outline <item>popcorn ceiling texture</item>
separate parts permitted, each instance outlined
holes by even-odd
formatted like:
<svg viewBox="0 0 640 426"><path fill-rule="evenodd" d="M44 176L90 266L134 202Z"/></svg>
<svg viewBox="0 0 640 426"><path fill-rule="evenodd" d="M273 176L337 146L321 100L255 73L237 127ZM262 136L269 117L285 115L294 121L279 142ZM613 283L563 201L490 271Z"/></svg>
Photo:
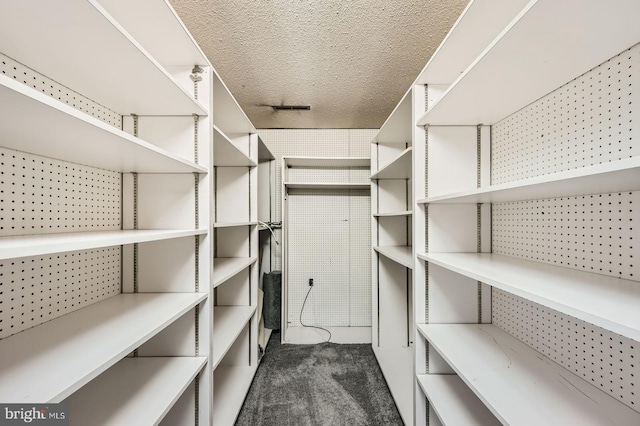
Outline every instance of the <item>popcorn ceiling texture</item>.
<svg viewBox="0 0 640 426"><path fill-rule="evenodd" d="M256 128L379 128L419 73L466 5L467 0L256 0L169 0L179 15L232 92ZM266 105L295 104L311 105L311 111L275 111Z"/></svg>

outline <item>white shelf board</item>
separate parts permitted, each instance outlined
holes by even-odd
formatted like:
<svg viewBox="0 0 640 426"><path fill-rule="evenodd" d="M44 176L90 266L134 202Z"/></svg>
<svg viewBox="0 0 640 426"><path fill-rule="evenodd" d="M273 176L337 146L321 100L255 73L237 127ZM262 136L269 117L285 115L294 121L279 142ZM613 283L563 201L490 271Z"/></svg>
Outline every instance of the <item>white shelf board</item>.
<svg viewBox="0 0 640 426"><path fill-rule="evenodd" d="M629 191L640 190L640 157L633 157L611 162L545 175L520 181L501 184L479 189L444 195L430 197L417 201L421 204L430 203L490 203L548 198Z"/></svg>
<svg viewBox="0 0 640 426"><path fill-rule="evenodd" d="M256 306L214 306L213 346L212 369L215 369L231 347L241 332L254 314L257 308Z"/></svg>
<svg viewBox="0 0 640 426"><path fill-rule="evenodd" d="M376 213L372 215L375 217L394 217L411 216L413 215L413 211L401 211L401 212L381 213Z"/></svg>
<svg viewBox="0 0 640 426"><path fill-rule="evenodd" d="M208 360L204 357L141 357L137 358L125 358L72 395L66 401L72 414L70 418L72 425L120 426L125 425L156 425L160 422L202 369Z"/></svg>
<svg viewBox="0 0 640 426"><path fill-rule="evenodd" d="M412 109L412 87L410 87L376 134L371 143L395 143L412 144L412 132L413 128Z"/></svg>
<svg viewBox="0 0 640 426"><path fill-rule="evenodd" d="M582 1L579 8L572 3L553 0L539 0L530 2L449 88L440 100L418 120L418 125L492 125L605 61L640 41L640 28L637 24L637 18L640 14L640 3L636 0L621 0L611 3L594 0ZM571 28L571 36L567 36L567 28Z"/></svg>
<svg viewBox="0 0 640 426"><path fill-rule="evenodd" d="M254 378L257 369L257 365L253 366L219 366L214 373L214 384L215 392L213 400L213 425L233 425L242 407L244 400Z"/></svg>
<svg viewBox="0 0 640 426"><path fill-rule="evenodd" d="M275 160L275 158L271 152L262 139L258 135L258 158L260 162Z"/></svg>
<svg viewBox="0 0 640 426"><path fill-rule="evenodd" d="M236 227L249 226L253 226L258 225L258 222L245 222L225 223L217 222L215 223L214 224L214 228Z"/></svg>
<svg viewBox="0 0 640 426"><path fill-rule="evenodd" d="M370 167L370 158L366 157L283 157L285 167L365 167Z"/></svg>
<svg viewBox="0 0 640 426"><path fill-rule="evenodd" d="M84 232L53 234L46 234L0 237L0 260L31 256L37 256L71 251L93 249L128 244L148 242L208 234L206 229L200 230L132 230L110 231Z"/></svg>
<svg viewBox="0 0 640 426"><path fill-rule="evenodd" d="M197 65L208 66L209 62L174 10L167 0L137 0L133 2L125 0L99 0L100 5L104 7L111 16L118 22L164 67L185 65L190 66ZM158 31L159 27L163 31Z"/></svg>
<svg viewBox="0 0 640 426"><path fill-rule="evenodd" d="M317 182L285 182L284 184L287 188L300 189L370 189L370 183L339 183Z"/></svg>
<svg viewBox="0 0 640 426"><path fill-rule="evenodd" d="M377 246L373 249L380 254L410 269L413 269L413 261L412 246Z"/></svg>
<svg viewBox="0 0 640 426"><path fill-rule="evenodd" d="M433 324L417 326L420 332L469 387L503 424L516 425L640 425L640 413L636 412L505 332L492 325L468 324Z"/></svg>
<svg viewBox="0 0 640 426"><path fill-rule="evenodd" d="M7 403L31 403L60 402L104 371L204 300L208 295L201 293L190 293L142 294L121 294L81 309L12 336L0 341L0 384L0 400Z"/></svg>
<svg viewBox="0 0 640 426"><path fill-rule="evenodd" d="M457 375L444 375L426 374L417 376L417 382L443 425L468 426L497 426L501 424L489 410Z"/></svg>
<svg viewBox="0 0 640 426"><path fill-rule="evenodd" d="M640 340L640 283L604 275L501 255L484 253L430 253L417 255L417 257L460 274L564 313L635 340Z"/></svg>
<svg viewBox="0 0 640 426"><path fill-rule="evenodd" d="M0 128L3 137L2 145L8 148L85 165L122 172L205 173L207 169L170 153L46 95L11 78L0 74L0 114L3 118Z"/></svg>
<svg viewBox="0 0 640 426"><path fill-rule="evenodd" d="M380 179L408 179L412 177L412 148L410 147L403 151L394 159L379 170L371 175L371 180Z"/></svg>
<svg viewBox="0 0 640 426"><path fill-rule="evenodd" d="M213 69L213 123L222 131L228 135L239 133L252 134L256 134L256 129L246 115L217 72Z"/></svg>
<svg viewBox="0 0 640 426"><path fill-rule="evenodd" d="M257 261L257 257L248 257L244 258L214 258L213 281L213 286L214 288L220 285Z"/></svg>
<svg viewBox="0 0 640 426"><path fill-rule="evenodd" d="M257 166L257 163L235 145L227 136L218 127L214 125L214 166L243 166L252 167Z"/></svg>
<svg viewBox="0 0 640 426"><path fill-rule="evenodd" d="M505 28L528 2L530 0L471 0L467 6L419 75L414 84L450 84L457 79L490 42Z"/></svg>
<svg viewBox="0 0 640 426"><path fill-rule="evenodd" d="M26 0L17 2L3 2L0 18L0 52L36 70L50 78L121 114L158 115L207 115L206 109L180 86L175 80L96 0L68 1L64 3L64 14L60 9L61 5L57 2L43 2L36 0ZM100 48L96 48L96 40L100 41ZM92 34L83 38L82 34Z"/></svg>
<svg viewBox="0 0 640 426"><path fill-rule="evenodd" d="M413 345L409 346L405 343L401 343L396 340L393 344L388 338L381 337L379 345L373 343L372 348L376 359L396 406L405 425L413 425L413 400L415 383L414 362L414 350ZM402 327L395 330L391 329L390 331L401 335L406 334L406 329ZM382 328L389 317L380 318ZM397 306L395 309L404 311L404 307ZM383 337L386 334L381 331Z"/></svg>

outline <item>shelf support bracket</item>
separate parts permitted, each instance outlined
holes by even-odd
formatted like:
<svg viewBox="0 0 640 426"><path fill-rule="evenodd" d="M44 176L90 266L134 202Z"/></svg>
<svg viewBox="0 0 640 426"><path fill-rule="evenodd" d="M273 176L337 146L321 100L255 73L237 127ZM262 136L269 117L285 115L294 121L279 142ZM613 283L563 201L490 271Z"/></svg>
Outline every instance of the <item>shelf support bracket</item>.
<svg viewBox="0 0 640 426"><path fill-rule="evenodd" d="M204 72L203 68L198 65L194 65L190 77L194 84L194 97L197 101L198 97L198 82L202 81L202 73Z"/></svg>
<svg viewBox="0 0 640 426"><path fill-rule="evenodd" d="M193 114L194 124L194 164L198 164L199 160L198 153L198 145L199 147L198 140L199 136L198 132L199 128L199 117L197 114Z"/></svg>
<svg viewBox="0 0 640 426"><path fill-rule="evenodd" d="M138 174L135 172L132 173L133 179L133 229L136 230L138 229ZM133 243L133 294L138 293L138 275L139 267L138 263L139 259L139 252L138 243ZM137 117L138 116L134 115L134 133L137 133ZM133 352L133 357L138 357L138 347Z"/></svg>
<svg viewBox="0 0 640 426"><path fill-rule="evenodd" d="M139 118L137 114L131 113L131 115L133 119L133 135L134 137L138 137L138 129L139 131L138 122L138 118Z"/></svg>

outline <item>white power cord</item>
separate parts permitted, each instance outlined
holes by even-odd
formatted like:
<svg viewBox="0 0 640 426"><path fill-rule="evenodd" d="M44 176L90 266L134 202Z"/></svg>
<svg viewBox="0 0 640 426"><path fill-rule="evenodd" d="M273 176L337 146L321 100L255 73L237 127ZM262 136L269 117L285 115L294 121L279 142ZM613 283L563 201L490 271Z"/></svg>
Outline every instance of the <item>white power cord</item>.
<svg viewBox="0 0 640 426"><path fill-rule="evenodd" d="M260 221L258 221L259 224L265 226L271 233L276 244L279 245L279 241L278 241L274 232L274 231L270 225L264 222Z"/></svg>

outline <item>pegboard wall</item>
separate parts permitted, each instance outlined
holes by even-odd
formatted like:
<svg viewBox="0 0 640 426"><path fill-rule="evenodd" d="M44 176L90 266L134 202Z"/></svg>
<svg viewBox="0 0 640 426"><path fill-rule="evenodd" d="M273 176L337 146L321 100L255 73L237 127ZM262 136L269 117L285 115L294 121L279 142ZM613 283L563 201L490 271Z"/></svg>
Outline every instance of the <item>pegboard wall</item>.
<svg viewBox="0 0 640 426"><path fill-rule="evenodd" d="M0 72L16 80L68 105L86 113L98 119L119 129L122 129L122 116L110 109L97 103L66 87L1 53L0 54Z"/></svg>
<svg viewBox="0 0 640 426"><path fill-rule="evenodd" d="M636 386L636 381L640 375L640 343L585 322L497 289L493 289L493 299L492 322L499 327L618 400L635 410L640 410L640 395Z"/></svg>
<svg viewBox="0 0 640 426"><path fill-rule="evenodd" d="M518 257L540 262L638 281L640 275L640 262L632 255L638 252L638 241L640 241L640 228L634 220L638 221L640 204L640 191L604 194L494 204L492 208L492 244L494 253Z"/></svg>
<svg viewBox="0 0 640 426"><path fill-rule="evenodd" d="M7 149L0 147L0 236L88 231L92 230L119 230L121 222L121 173L89 167Z"/></svg>
<svg viewBox="0 0 640 426"><path fill-rule="evenodd" d="M498 184L607 162L640 155L640 126L636 125L640 118L640 44L637 44L500 122L492 126L492 184Z"/></svg>
<svg viewBox="0 0 640 426"><path fill-rule="evenodd" d="M297 182L310 182L339 183L344 182L369 184L369 179L371 172L369 167L359 167L353 166L351 167L294 167L289 169L289 180Z"/></svg>
<svg viewBox="0 0 640 426"><path fill-rule="evenodd" d="M0 236L65 233L69 232L119 230L121 226L121 177L120 173L60 161L8 149L0 148ZM57 255L32 257L0 261L0 339L71 312L120 292L120 247L96 250L62 253Z"/></svg>
<svg viewBox="0 0 640 426"><path fill-rule="evenodd" d="M120 246L102 249L62 253L50 256L30 257L0 261L0 339L38 325L120 293L121 269Z"/></svg>
<svg viewBox="0 0 640 426"><path fill-rule="evenodd" d="M636 45L551 93L492 127L492 184L498 184L640 155L640 93L638 81L640 70L640 45ZM586 195L492 204L492 252L625 279L639 281L640 267L636 256L640 230L636 223L639 217L640 191ZM640 374L640 342L626 338L554 310L494 288L492 292L492 322L499 327L638 412L640 403L635 381Z"/></svg>
<svg viewBox="0 0 640 426"><path fill-rule="evenodd" d="M259 129L258 134L275 158L275 192L272 199L273 205L273 212L272 220L277 221L282 220L281 202L282 196L282 187L281 164L283 156L339 157L370 157L370 143L378 129ZM282 270L282 246L278 244L272 252L272 263L274 270ZM279 241L282 241L282 235L280 230L276 230L276 235Z"/></svg>
<svg viewBox="0 0 640 426"><path fill-rule="evenodd" d="M300 326L300 316L304 299L309 290L308 281L313 278L314 284L305 306L302 319L306 325L331 326L371 326L371 299L370 288L371 278L370 255L370 240L370 196L367 190L290 189L288 199L289 214L288 231L289 235L288 252L289 268L288 283L288 319L291 326Z"/></svg>

